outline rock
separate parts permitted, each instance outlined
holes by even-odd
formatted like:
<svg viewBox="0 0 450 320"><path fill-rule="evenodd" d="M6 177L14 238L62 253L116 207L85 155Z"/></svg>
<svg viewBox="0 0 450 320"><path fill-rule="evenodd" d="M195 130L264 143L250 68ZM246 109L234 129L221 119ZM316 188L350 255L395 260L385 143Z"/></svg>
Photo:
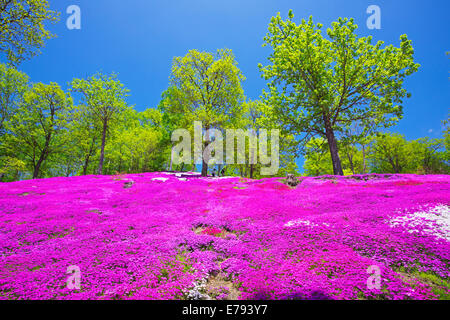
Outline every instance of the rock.
<svg viewBox="0 0 450 320"><path fill-rule="evenodd" d="M126 188L124 189L131 188L133 186L134 182L132 179L131 181L125 182L123 187Z"/></svg>
<svg viewBox="0 0 450 320"><path fill-rule="evenodd" d="M299 180L292 174L288 174L286 180L286 182L289 186L294 187L298 185L299 184Z"/></svg>

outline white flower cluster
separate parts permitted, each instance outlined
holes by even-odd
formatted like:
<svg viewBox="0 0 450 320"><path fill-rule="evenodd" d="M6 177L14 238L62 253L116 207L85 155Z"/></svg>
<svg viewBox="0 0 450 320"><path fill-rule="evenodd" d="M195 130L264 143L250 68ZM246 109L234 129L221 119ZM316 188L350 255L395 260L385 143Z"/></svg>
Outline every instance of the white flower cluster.
<svg viewBox="0 0 450 320"><path fill-rule="evenodd" d="M296 219L297 220L292 220L284 224L284 227L290 227L303 226L307 226L316 227L320 225L315 223L314 223L308 220ZM322 225L329 227L329 224L327 223L322 223Z"/></svg>
<svg viewBox="0 0 450 320"><path fill-rule="evenodd" d="M153 178L152 181L160 181L165 182L169 179L168 178L156 177L158 178Z"/></svg>
<svg viewBox="0 0 450 320"><path fill-rule="evenodd" d="M189 290L187 298L189 300L211 300L211 297L205 293L204 293L206 290L207 278L203 278L198 281L194 282L194 286L193 288Z"/></svg>
<svg viewBox="0 0 450 320"><path fill-rule="evenodd" d="M420 211L391 219L389 223L392 227L397 226L402 226L408 229L408 232L412 233L420 231L418 227L424 232L446 240L450 242L450 206L441 204L434 207L422 209L422 211Z"/></svg>

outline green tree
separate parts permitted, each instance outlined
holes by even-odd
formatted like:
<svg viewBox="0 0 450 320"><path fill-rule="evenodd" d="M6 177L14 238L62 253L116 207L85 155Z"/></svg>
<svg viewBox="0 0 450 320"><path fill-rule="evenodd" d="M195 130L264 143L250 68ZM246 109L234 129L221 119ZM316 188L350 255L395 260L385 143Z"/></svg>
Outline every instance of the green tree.
<svg viewBox="0 0 450 320"><path fill-rule="evenodd" d="M162 130L160 127L161 119L161 115L156 109L148 109L143 112L136 112L133 108L128 108L124 113L125 120L121 121L123 125L117 126L109 144L107 146L108 172L127 172L132 173L145 172L162 168L161 159L159 156L160 144L162 137Z"/></svg>
<svg viewBox="0 0 450 320"><path fill-rule="evenodd" d="M432 139L425 137L410 142L412 153L411 161L412 161L411 167L418 169L416 171L427 174L449 173L449 166L445 160L445 152L444 139Z"/></svg>
<svg viewBox="0 0 450 320"><path fill-rule="evenodd" d="M202 121L204 128L207 130L215 128L222 128L228 123L230 123L239 111L239 107L243 97L243 90L241 86L241 82L244 78L239 69L231 50L227 49L217 51L215 55L210 53L191 50L183 57L178 57L174 58L170 80L172 85L175 89L172 93L173 103L168 104L167 111L173 113L183 113L188 121ZM206 177L208 170L208 163L207 159L203 159L202 164L202 175ZM203 145L203 149L208 146L209 141L205 141Z"/></svg>
<svg viewBox="0 0 450 320"><path fill-rule="evenodd" d="M81 93L83 97L83 102L88 108L91 115L99 124L101 128L101 139L99 163L97 172L100 176L103 172L104 154L108 130L113 122L119 119L126 108L126 104L125 99L129 91L117 78L115 74L109 75L105 75L98 73L86 79L74 79L72 82L72 91Z"/></svg>
<svg viewBox="0 0 450 320"><path fill-rule="evenodd" d="M4 53L9 61L13 64L17 64L29 57L31 57L39 53L39 49L44 46L44 41L54 36L45 28L45 22L54 22L58 20L59 13L49 9L49 4L47 0L0 0L0 52Z"/></svg>
<svg viewBox="0 0 450 320"><path fill-rule="evenodd" d="M372 139L373 135L376 135L379 124L375 121L377 120L371 121L370 120L365 123L370 125L364 125L359 121L355 121L352 123L343 127L341 138L339 142L339 148L348 162L348 163L353 174L360 173L366 173L367 171L366 150Z"/></svg>
<svg viewBox="0 0 450 320"><path fill-rule="evenodd" d="M267 103L275 107L275 113L281 120L285 129L296 135L303 135L302 146L313 136L317 135L326 139L331 156L334 174L343 175L343 170L338 151L338 136L346 125L358 120L365 126L374 119L383 127L388 127L396 123L402 115L402 106L403 98L409 95L403 87L404 78L416 71L420 66L413 61L413 48L406 35L401 35L399 49L391 45L383 47L382 40L372 45L372 37L358 37L355 33L357 26L352 19L340 18L326 31L328 38L322 35L322 25L313 23L312 17L307 21L303 20L298 26L293 20L294 14L290 10L288 19L283 21L278 13L270 22L264 45L270 45L273 51L269 58L270 64L264 67L260 66L264 79L270 80L268 91L263 92Z"/></svg>
<svg viewBox="0 0 450 320"><path fill-rule="evenodd" d="M21 160L17 159L17 155L8 151L6 137L7 139L5 124L10 121L12 115L16 113L23 100L23 95L28 87L28 76L24 73L19 71L4 64L0 64L0 182L4 176L13 175L13 177L17 177L19 171L23 170L25 165Z"/></svg>
<svg viewBox="0 0 450 320"><path fill-rule="evenodd" d="M369 150L369 161L371 162L372 170L377 173L405 173L413 171L418 168L412 168L411 164L414 162L411 159L413 154L411 147L408 142L404 137L405 136L395 133L385 133L383 134L379 134L375 136Z"/></svg>
<svg viewBox="0 0 450 320"><path fill-rule="evenodd" d="M359 150L355 145L346 143L340 143L339 151L343 154L344 158L342 162L344 174L347 174L346 171L352 174L356 174L365 173L367 168L366 167L364 156L364 153ZM362 147L365 148L365 146Z"/></svg>
<svg viewBox="0 0 450 320"><path fill-rule="evenodd" d="M25 170L26 166L24 162L14 157L12 157L6 156L8 157L3 157L0 168L0 182L4 181L4 177L9 175L12 174L13 176L12 178L7 181L12 181L16 180L19 174L19 171L21 171Z"/></svg>
<svg viewBox="0 0 450 320"><path fill-rule="evenodd" d="M328 146L326 139L320 137L312 138L306 145L305 159L304 166L305 174L309 176L329 175L333 174L333 170L330 152ZM342 166L344 175L348 175L364 173L363 164L363 152L354 145L349 144L346 142L339 141L338 145L340 153L344 155L342 161Z"/></svg>
<svg viewBox="0 0 450 320"><path fill-rule="evenodd" d="M273 107L266 104L262 101L257 100L248 102L248 107L243 109L245 111L244 118L248 119L249 127L259 137L262 129L270 130L271 129L279 129L279 123L275 121L271 114L273 114ZM296 163L296 149L294 136L287 132L280 132L279 141L279 171L273 176L285 176L289 174L299 175L298 171L298 167ZM254 173L260 171L262 164L259 163L255 165L249 165L250 177L251 179ZM267 135L268 143L268 149L271 149L271 136ZM256 177L260 179L261 175L257 173Z"/></svg>
<svg viewBox="0 0 450 320"><path fill-rule="evenodd" d="M264 125L265 115L265 107L261 101L255 100L249 100L242 103L241 110L242 111L238 116L234 118L233 124L235 129L242 129L244 133L250 133L249 138L245 138L245 148L239 151L238 145L235 140L234 154L238 156L237 157L245 160L245 164L237 164L229 166L230 168L234 167L237 168L241 176L253 179L257 170L261 165L256 163L257 157L257 146L252 147L250 142L251 136L257 137L260 129L262 129ZM219 165L218 171L220 172L221 168ZM226 149L225 151L225 157L226 155Z"/></svg>
<svg viewBox="0 0 450 320"><path fill-rule="evenodd" d="M332 164L330 160L331 159L328 147L327 146L327 141L323 138L320 137L316 138L311 138L307 143L305 147L306 150L305 155L305 160L303 168L307 176L312 176L329 175L333 173L333 169Z"/></svg>
<svg viewBox="0 0 450 320"><path fill-rule="evenodd" d="M162 93L162 98L157 108L161 115L161 125L162 131L161 150L163 155L164 154L171 159L170 160L167 169L172 172L173 167L172 150L174 146L171 140L171 136L173 131L179 128L190 130L192 137L193 133L193 126L191 116L183 112L183 106L189 104L182 92L177 87L171 86Z"/></svg>
<svg viewBox="0 0 450 320"><path fill-rule="evenodd" d="M444 161L448 164L446 165L450 165L450 112L447 116L447 119L443 120L442 123L443 127L444 143L445 148L444 155Z"/></svg>
<svg viewBox="0 0 450 320"><path fill-rule="evenodd" d="M37 83L28 91L24 95L24 102L6 125L8 136L8 147L10 152L16 154L20 155L32 170L32 178L40 178L41 168L50 155L60 152L66 141L57 138L67 127L67 123L70 119L70 112L72 105L72 98L62 90L58 84L54 83L47 85L41 83Z"/></svg>
<svg viewBox="0 0 450 320"><path fill-rule="evenodd" d="M3 124L9 120L11 116L21 103L23 96L24 92L27 91L29 78L26 74L8 66L4 64L0 64L0 135L4 134L4 128Z"/></svg>
<svg viewBox="0 0 450 320"><path fill-rule="evenodd" d="M75 111L73 115L73 121L70 128L73 149L70 154L81 160L81 174L86 175L90 164L96 152L99 148L99 143L101 139L101 126L95 117L90 108L83 104L82 104L75 107Z"/></svg>

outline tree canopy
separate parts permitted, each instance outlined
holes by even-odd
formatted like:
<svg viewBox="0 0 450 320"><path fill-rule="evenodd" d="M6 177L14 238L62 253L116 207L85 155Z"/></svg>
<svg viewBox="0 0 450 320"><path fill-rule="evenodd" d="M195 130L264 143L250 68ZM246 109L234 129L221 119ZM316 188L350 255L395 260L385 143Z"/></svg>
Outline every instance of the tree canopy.
<svg viewBox="0 0 450 320"><path fill-rule="evenodd" d="M74 79L72 82L72 92L80 92L83 96L83 101L88 108L88 112L93 119L98 123L102 131L100 150L100 156L98 170L98 174L102 174L103 172L104 153L108 131L111 122L119 119L122 112L124 112L126 105L125 99L129 91L117 78L118 77L114 74L108 76L99 73L86 79Z"/></svg>
<svg viewBox="0 0 450 320"><path fill-rule="evenodd" d="M24 94L28 87L29 78L26 74L4 64L0 64L0 135L4 130L4 123L8 122L14 112L18 107L21 103Z"/></svg>
<svg viewBox="0 0 450 320"><path fill-rule="evenodd" d="M49 5L48 0L0 0L0 52L3 52L11 63L16 65L26 59L35 55L40 52L39 49L44 46L46 40L55 36L46 29L45 22L54 22L58 20L58 13L49 9Z"/></svg>
<svg viewBox="0 0 450 320"><path fill-rule="evenodd" d="M245 79L238 67L232 51L228 49L220 49L214 54L206 52L200 52L196 50L191 50L183 57L178 57L174 58L170 80L173 87L169 95L167 96L166 111L173 113L182 113L188 119L188 122L201 121L205 129L220 128L232 122L240 111L240 106L243 99L243 90L240 82ZM207 175L208 163L207 159L203 159L202 168L202 175ZM209 141L205 140L203 149L207 147Z"/></svg>
<svg viewBox="0 0 450 320"><path fill-rule="evenodd" d="M270 64L264 67L260 65L263 77L270 81L265 96L267 103L274 106L275 116L279 118L287 131L303 135L303 145L315 135L327 139L332 161L334 174L342 175L343 171L337 145L337 137L345 127L358 120L365 126L372 125L375 120L378 126L388 127L394 124L403 116L403 99L409 95L403 87L404 79L417 70L419 66L413 59L414 50L406 35L400 36L400 44L399 48L389 45L384 47L382 40L372 45L372 37L358 37L355 32L357 27L353 19L340 18L326 30L327 38L322 33L322 23L314 24L312 17L297 24L293 21L294 15L290 10L288 19L283 20L279 13L271 19L264 44L271 46L273 51L269 58Z"/></svg>
<svg viewBox="0 0 450 320"><path fill-rule="evenodd" d="M10 150L20 154L28 165L32 168L32 177L36 178L40 177L41 167L51 154L60 152L66 145L67 141L60 139L60 134L67 126L69 119L72 106L72 98L67 94L55 83L45 84L37 83L28 91L24 94L23 103L7 124L8 137L7 144Z"/></svg>

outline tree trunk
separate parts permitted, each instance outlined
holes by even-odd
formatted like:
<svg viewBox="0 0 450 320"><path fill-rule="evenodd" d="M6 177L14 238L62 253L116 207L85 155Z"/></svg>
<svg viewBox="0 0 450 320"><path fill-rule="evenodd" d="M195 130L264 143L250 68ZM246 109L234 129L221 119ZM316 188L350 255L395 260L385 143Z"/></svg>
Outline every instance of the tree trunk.
<svg viewBox="0 0 450 320"><path fill-rule="evenodd" d="M397 158L395 161L394 170L395 168L395 173L399 174L401 171L401 165L400 167L399 162Z"/></svg>
<svg viewBox="0 0 450 320"><path fill-rule="evenodd" d="M33 175L33 179L39 178L38 177L40 172L40 168L42 164L46 159L48 154L48 150L51 137L51 133L48 133L47 137L46 135L46 140L45 145L36 164L34 168Z"/></svg>
<svg viewBox="0 0 450 320"><path fill-rule="evenodd" d="M102 137L101 152L99 162L98 171L98 175L102 175L103 169L104 155L104 151L106 139L107 126L107 122L106 119L103 123L103 130Z"/></svg>
<svg viewBox="0 0 450 320"><path fill-rule="evenodd" d="M66 177L69 177L71 169L71 165L69 164L67 167L66 173Z"/></svg>
<svg viewBox="0 0 450 320"><path fill-rule="evenodd" d="M33 179L37 179L39 175L41 165L44 160L41 155L38 161L34 168L33 175Z"/></svg>
<svg viewBox="0 0 450 320"><path fill-rule="evenodd" d="M171 149L170 162L169 171L170 171L174 170L172 169L173 165L173 153L174 145Z"/></svg>
<svg viewBox="0 0 450 320"><path fill-rule="evenodd" d="M85 161L83 167L83 174L84 176L87 175L87 170L89 162L90 155L89 154L85 157Z"/></svg>
<svg viewBox="0 0 450 320"><path fill-rule="evenodd" d="M85 161L83 167L83 175L87 175L87 171L90 160L91 155L92 156L94 149L96 139L95 135L92 139L92 140L87 156L86 154Z"/></svg>
<svg viewBox="0 0 450 320"><path fill-rule="evenodd" d="M325 126L326 132L326 136L328 143L332 160L333 167L333 171L334 175L339 175L344 176L340 158L339 157L337 143L330 121L327 117L324 117Z"/></svg>
<svg viewBox="0 0 450 320"><path fill-rule="evenodd" d="M366 172L366 162L365 149L365 145L362 145L362 149L363 163L362 173L365 174Z"/></svg>
<svg viewBox="0 0 450 320"><path fill-rule="evenodd" d="M254 164L250 164L250 179L253 179L254 168Z"/></svg>
<svg viewBox="0 0 450 320"><path fill-rule="evenodd" d="M122 170L122 158L120 157L118 169L118 173L120 174Z"/></svg>
<svg viewBox="0 0 450 320"><path fill-rule="evenodd" d="M202 151L202 176L206 177L208 174L208 163L209 159L205 159L207 160L205 162L204 152L207 147L208 146L210 142L209 141L210 137L206 137L206 141L205 141L203 150ZM209 127L207 125L206 127L206 131L208 131Z"/></svg>
<svg viewBox="0 0 450 320"><path fill-rule="evenodd" d="M347 157L349 161L350 167L353 174L354 176L355 172L353 162L353 160L352 162L353 158L350 154L350 153L347 152Z"/></svg>
<svg viewBox="0 0 450 320"><path fill-rule="evenodd" d="M387 162L390 164L392 173L398 173L396 167L394 160L392 158L388 158Z"/></svg>
<svg viewBox="0 0 450 320"><path fill-rule="evenodd" d="M204 158L202 158L202 168L201 175L205 177L207 176L208 172L208 165Z"/></svg>

